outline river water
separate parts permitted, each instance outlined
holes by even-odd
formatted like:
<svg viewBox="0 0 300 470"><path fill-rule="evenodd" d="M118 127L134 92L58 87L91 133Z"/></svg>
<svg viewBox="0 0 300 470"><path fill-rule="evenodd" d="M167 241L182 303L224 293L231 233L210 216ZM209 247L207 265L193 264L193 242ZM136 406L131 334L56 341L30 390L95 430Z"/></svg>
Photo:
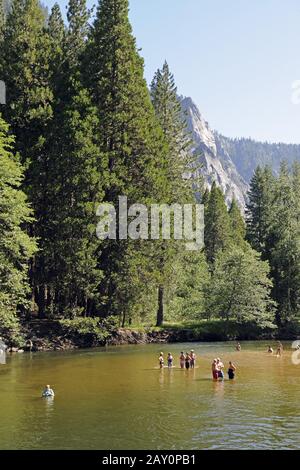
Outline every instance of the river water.
<svg viewBox="0 0 300 470"><path fill-rule="evenodd" d="M152 449L156 450L181 449L294 449L300 448L300 366L292 365L290 343L285 345L285 353L281 359L266 354L267 342L244 342L241 352L236 352L233 343L197 343L189 344L129 346L59 353L20 354L9 357L6 365L0 366L0 449L102 449L119 450ZM221 357L225 365L231 360L237 365L236 381L213 382L211 378L211 362L214 357ZM197 369L187 371L178 369L178 358L180 351L189 351L192 347L198 355ZM159 370L157 360L161 349L166 355L170 349L176 359L174 369ZM40 398L42 388L49 383L55 390L56 396L53 401Z"/></svg>

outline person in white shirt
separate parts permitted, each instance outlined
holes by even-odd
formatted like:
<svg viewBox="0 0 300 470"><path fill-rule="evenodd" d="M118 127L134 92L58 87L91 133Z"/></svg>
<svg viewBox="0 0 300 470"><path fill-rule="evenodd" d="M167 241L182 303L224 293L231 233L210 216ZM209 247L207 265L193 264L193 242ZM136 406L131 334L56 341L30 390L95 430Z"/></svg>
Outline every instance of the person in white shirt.
<svg viewBox="0 0 300 470"><path fill-rule="evenodd" d="M42 397L54 397L55 395L53 389L51 389L50 385L46 385L46 387L43 392Z"/></svg>

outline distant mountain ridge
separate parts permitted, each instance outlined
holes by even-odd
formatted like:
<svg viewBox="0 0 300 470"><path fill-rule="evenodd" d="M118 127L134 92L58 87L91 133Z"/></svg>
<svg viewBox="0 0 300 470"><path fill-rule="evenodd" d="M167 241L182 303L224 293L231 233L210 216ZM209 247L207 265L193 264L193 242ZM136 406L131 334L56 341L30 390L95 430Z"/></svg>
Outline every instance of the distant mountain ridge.
<svg viewBox="0 0 300 470"><path fill-rule="evenodd" d="M242 209L245 208L250 181L255 169L259 165L263 166L270 165L277 174L282 160L286 160L290 165L295 161L300 161L300 145L278 143L258 142L249 138L244 138L236 139L228 138L211 129L208 123L204 118L196 105L190 97L180 97L182 109L185 114L189 131L193 141L192 149L201 164L200 172L204 177L206 185L209 189L214 181L222 188L228 203L235 197Z"/></svg>

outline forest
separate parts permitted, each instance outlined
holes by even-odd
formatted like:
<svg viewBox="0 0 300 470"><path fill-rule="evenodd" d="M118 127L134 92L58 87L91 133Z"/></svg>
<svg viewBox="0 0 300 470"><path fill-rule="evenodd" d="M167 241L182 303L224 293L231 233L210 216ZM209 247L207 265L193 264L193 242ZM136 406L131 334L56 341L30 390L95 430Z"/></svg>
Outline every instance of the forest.
<svg viewBox="0 0 300 470"><path fill-rule="evenodd" d="M213 319L274 329L296 324L299 316L300 282L300 164L282 161L280 172L274 173L271 167L257 167L252 177L245 216L234 199L228 208L222 192L215 182L210 190L205 189L205 183L188 177L197 164L192 157L190 137L181 111L175 80L167 62L159 64L149 88L144 77L144 64L130 25L128 0L100 0L93 15L87 8L85 0L69 0L66 25L57 3L47 15L38 0L12 0L8 13L3 0L0 15L0 79L6 83L7 103L1 106L0 131L0 336L22 344L22 327L31 319L56 319L67 322L112 321L118 326L147 325L163 326L165 322L189 322ZM205 209L205 248L198 252L186 252L183 240L100 240L96 237L97 207L104 202L117 204L118 196L127 196L129 203L156 204L194 204L199 190Z"/></svg>

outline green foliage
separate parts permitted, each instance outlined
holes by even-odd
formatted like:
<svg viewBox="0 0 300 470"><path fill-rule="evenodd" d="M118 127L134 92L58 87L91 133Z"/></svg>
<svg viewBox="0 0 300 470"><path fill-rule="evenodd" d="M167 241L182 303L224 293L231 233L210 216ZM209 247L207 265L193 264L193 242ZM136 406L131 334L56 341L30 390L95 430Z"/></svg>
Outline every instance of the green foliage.
<svg viewBox="0 0 300 470"><path fill-rule="evenodd" d="M250 183L250 188L248 197L249 201L247 205L247 209L246 213L247 217L247 238L253 248L262 253L263 259L268 259L268 254L270 253L271 235L271 229L273 217L273 213L272 209L274 200L275 180L272 171L269 167L262 168L258 167L256 170Z"/></svg>
<svg viewBox="0 0 300 470"><path fill-rule="evenodd" d="M116 323L116 319L113 317L109 317L105 319L93 318L79 318L71 320L60 320L59 324L63 327L64 335L77 339L75 340L81 342L86 345L98 345L105 344L108 338L110 338L117 327Z"/></svg>
<svg viewBox="0 0 300 470"><path fill-rule="evenodd" d="M269 266L267 262L262 262L258 253L254 251L249 247L245 249L235 247L227 251L219 253L207 295L207 310L214 317L219 317L229 320L233 320L239 323L252 322L262 327L266 327L271 325L274 319L274 303L271 299L271 293L272 283L269 278Z"/></svg>
<svg viewBox="0 0 300 470"><path fill-rule="evenodd" d="M221 189L214 182L205 209L205 248L207 259L209 263L214 263L219 252L228 247L230 241L231 231L229 214L225 203L225 199Z"/></svg>
<svg viewBox="0 0 300 470"><path fill-rule="evenodd" d="M269 261L274 285L272 295L278 306L276 315L278 326L291 321L299 315L300 299L300 245L299 190L299 164L295 163L292 173L287 163L283 161L278 177L275 178L269 168L263 170L258 167L252 180L250 194L250 202L248 208L247 233L250 244L261 252L263 258Z"/></svg>
<svg viewBox="0 0 300 470"><path fill-rule="evenodd" d="M5 123L0 120L0 330L17 341L18 317L29 308L28 299L32 298L31 311L37 309L40 316L72 318L62 323L67 332L93 344L103 343L116 326L110 323L110 315L121 325L144 322L161 325L165 319L190 321L205 318L217 318L227 325L240 324L256 329L273 326L274 306L270 293L277 304L277 324L294 321L299 313L300 291L300 166L295 164L292 174L284 164L277 179L268 168L257 168L251 183L246 217L247 233L242 215L235 199L228 211L223 193L216 183L203 194L202 201L205 206L205 248L203 252L187 253L183 241L99 240L95 236L97 204L111 201L117 208L119 195L128 196L128 203L158 204L193 203L195 190L188 175L195 170L185 118L182 113L174 78L166 62L155 74L149 93L144 76L144 64L136 45L128 15L128 0L100 0L93 24L89 26L90 16L85 0L69 0L66 27L59 6L55 4L48 18L38 0L12 0L11 11L0 11L0 77L6 82L8 93L4 116L16 138L15 146L21 160L12 154L12 142ZM252 163L240 155L253 155L254 146L251 140L227 141L226 145L234 147L230 153L245 176L252 174ZM277 159L281 150L291 156L292 146L267 147L272 150L271 164ZM266 147L262 143L253 161L265 160ZM33 237L38 239L39 252Z"/></svg>
<svg viewBox="0 0 300 470"><path fill-rule="evenodd" d="M22 225L32 223L32 212L27 202L26 195L19 189L23 180L23 169L17 157L12 152L14 142L12 137L8 136L8 126L0 116L0 334L11 339L15 339L18 329L18 325L16 316L21 307L23 309L30 307L28 300L29 288L27 281L27 273L28 261L32 257L36 250L36 246L35 241L28 236L23 230Z"/></svg>
<svg viewBox="0 0 300 470"><path fill-rule="evenodd" d="M210 278L208 266L204 252L200 251L191 253L187 252L183 254L180 260L175 265L176 278L174 281L173 288L170 289L171 297L169 301L169 309L171 319L181 318L187 321L195 320L207 316L205 308L206 308L205 297L206 291Z"/></svg>
<svg viewBox="0 0 300 470"><path fill-rule="evenodd" d="M231 232L231 236L232 244L242 247L245 245L246 229L246 224L236 200L234 198L229 209L229 215Z"/></svg>

